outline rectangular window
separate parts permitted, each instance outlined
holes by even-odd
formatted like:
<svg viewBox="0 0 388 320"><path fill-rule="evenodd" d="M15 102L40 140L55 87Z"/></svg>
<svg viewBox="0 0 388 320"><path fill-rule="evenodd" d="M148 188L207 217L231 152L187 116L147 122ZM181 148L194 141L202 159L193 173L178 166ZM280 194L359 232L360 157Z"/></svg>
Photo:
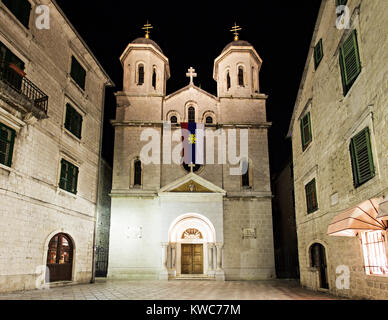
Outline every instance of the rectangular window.
<svg viewBox="0 0 388 320"><path fill-rule="evenodd" d="M357 31L353 30L343 44L340 49L339 58L341 73L343 88L344 96L345 96L361 72L361 63L360 59L358 43L357 38Z"/></svg>
<svg viewBox="0 0 388 320"><path fill-rule="evenodd" d="M361 232L361 237L364 259L365 266L365 270L367 275L388 275L388 268L387 257L385 247L385 240L384 236L383 231L374 231L372 232Z"/></svg>
<svg viewBox="0 0 388 320"><path fill-rule="evenodd" d="M2 0L3 3L23 25L27 28L29 27L29 21L30 17L31 5L29 1L27 0Z"/></svg>
<svg viewBox="0 0 388 320"><path fill-rule="evenodd" d="M66 107L65 128L75 135L77 137L81 140L82 125L83 119L81 115L68 103Z"/></svg>
<svg viewBox="0 0 388 320"><path fill-rule="evenodd" d="M310 213L314 212L314 211L318 210L317 196L316 189L316 182L314 178L313 180L308 183L305 187L306 198L307 206L307 212Z"/></svg>
<svg viewBox="0 0 388 320"><path fill-rule="evenodd" d="M62 189L75 194L77 193L77 186L79 170L78 167L63 159L61 161L61 169L59 187Z"/></svg>
<svg viewBox="0 0 388 320"><path fill-rule="evenodd" d="M323 57L323 42L321 38L314 48L314 59L315 69L317 69Z"/></svg>
<svg viewBox="0 0 388 320"><path fill-rule="evenodd" d="M77 60L74 56L72 56L71 69L71 70L70 74L73 80L84 90L85 90L85 86L86 72L85 70Z"/></svg>
<svg viewBox="0 0 388 320"><path fill-rule="evenodd" d="M1 123L0 124L0 163L6 166L11 167L12 163L12 159L13 153L14 143L16 132L12 129L8 127Z"/></svg>
<svg viewBox="0 0 388 320"><path fill-rule="evenodd" d="M375 176L375 172L371 145L369 128L367 127L360 132L351 139L350 148L352 166L353 174L354 186L357 187L361 185L369 180Z"/></svg>
<svg viewBox="0 0 388 320"><path fill-rule="evenodd" d="M303 152L311 142L312 140L312 136L310 112L309 112L300 120L301 130L301 134L302 144Z"/></svg>

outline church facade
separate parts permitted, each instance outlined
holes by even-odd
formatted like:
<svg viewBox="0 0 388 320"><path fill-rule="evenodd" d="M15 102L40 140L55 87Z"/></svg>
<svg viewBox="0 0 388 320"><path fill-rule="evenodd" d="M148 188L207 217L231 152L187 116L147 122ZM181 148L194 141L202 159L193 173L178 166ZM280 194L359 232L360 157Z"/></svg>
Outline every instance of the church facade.
<svg viewBox="0 0 388 320"><path fill-rule="evenodd" d="M217 97L195 86L193 79L196 75L193 68L189 69L190 84L172 94L166 95L166 83L170 76L169 61L157 44L146 35L129 44L120 58L124 70L123 91L116 93L117 103L116 119L112 121L115 131L115 143L111 199L111 220L109 246L108 279L155 279L194 278L224 280L245 280L268 279L275 277L270 181L267 133L270 124L266 119L266 95L259 91L259 74L262 61L255 49L248 42L236 39L225 47L221 54L215 59L213 77L217 84ZM189 165L172 161L174 151L182 152L181 134L184 124L205 127L203 140L206 147L205 162L201 164ZM160 160L147 163L141 154L149 141L143 137L147 130L157 134L160 148L152 151L152 157ZM238 161L229 161L233 140L237 145L234 155L238 156L242 145L246 145L247 158L237 157ZM244 168L240 174L231 174L234 168ZM211 138L214 143L214 151L207 147L212 145ZM236 132L236 140L229 132Z"/></svg>

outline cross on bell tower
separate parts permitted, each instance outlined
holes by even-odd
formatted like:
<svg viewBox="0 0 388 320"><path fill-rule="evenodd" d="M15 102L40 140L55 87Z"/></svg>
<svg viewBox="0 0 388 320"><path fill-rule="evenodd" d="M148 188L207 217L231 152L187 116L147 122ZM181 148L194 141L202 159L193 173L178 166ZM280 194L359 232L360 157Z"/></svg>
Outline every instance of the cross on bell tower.
<svg viewBox="0 0 388 320"><path fill-rule="evenodd" d="M197 77L197 73L195 73L195 68L194 70L191 66L188 70L188 73L186 73L186 77L190 77L190 84L194 84L193 82L193 78L196 77Z"/></svg>

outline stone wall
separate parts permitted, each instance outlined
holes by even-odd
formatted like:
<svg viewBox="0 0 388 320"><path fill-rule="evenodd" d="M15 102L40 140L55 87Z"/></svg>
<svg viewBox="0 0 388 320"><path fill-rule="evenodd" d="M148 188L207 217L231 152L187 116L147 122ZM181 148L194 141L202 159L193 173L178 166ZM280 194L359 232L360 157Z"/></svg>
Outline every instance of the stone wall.
<svg viewBox="0 0 388 320"><path fill-rule="evenodd" d="M10 291L36 288L36 282L41 276L38 267L46 265L48 243L55 234L62 232L68 234L73 241L74 249L74 259L72 281L77 282L88 282L92 277L93 236L97 195L97 183L104 87L110 81L98 63L63 15L50 0L33 2L48 5L50 10L50 30L38 30L35 25L35 5L32 6L29 28L25 28L7 8L4 4L0 2L0 41L25 63L26 77L42 90L49 97L47 119L37 119L20 111L13 102L0 98L0 122L16 130L16 135L11 168L0 164L0 243L0 291ZM63 157L79 167L78 190L76 195L59 189L60 162ZM64 128L66 103L72 103L83 116L83 126L81 140ZM86 69L86 90L81 90L70 77L71 55L74 55ZM5 97L9 87L2 87L1 97Z"/></svg>
<svg viewBox="0 0 388 320"><path fill-rule="evenodd" d="M365 273L361 244L358 237L351 238L328 236L327 229L331 219L339 213L371 198L387 195L388 189L388 160L387 156L388 150L386 125L388 118L387 104L388 100L388 44L386 33L388 26L388 3L384 1L371 1L349 0L347 4L350 10L350 29L336 29L335 1L323 1L307 62L291 125L292 132L296 212L301 280L302 285L317 289L317 271L311 267L309 248L315 241L325 245L328 268L329 291L338 295L359 298L388 299L388 277L370 276ZM376 176L358 188L354 188L349 145L351 137L367 126L370 128L373 157L376 172ZM362 71L345 97L343 93L339 60L339 47L352 29L357 29ZM302 149L299 118L307 109L311 115L313 141L303 153ZM304 186L315 176L319 210L311 214L307 214ZM350 267L350 289L336 289L336 268L341 265ZM317 70L314 69L313 48L322 37L324 56Z"/></svg>

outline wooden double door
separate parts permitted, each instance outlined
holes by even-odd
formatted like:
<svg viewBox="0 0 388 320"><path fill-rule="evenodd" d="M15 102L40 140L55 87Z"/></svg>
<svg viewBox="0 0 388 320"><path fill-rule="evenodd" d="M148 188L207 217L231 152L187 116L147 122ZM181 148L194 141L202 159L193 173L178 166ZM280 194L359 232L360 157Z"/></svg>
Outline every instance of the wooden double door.
<svg viewBox="0 0 388 320"><path fill-rule="evenodd" d="M181 244L181 274L203 274L203 244Z"/></svg>

